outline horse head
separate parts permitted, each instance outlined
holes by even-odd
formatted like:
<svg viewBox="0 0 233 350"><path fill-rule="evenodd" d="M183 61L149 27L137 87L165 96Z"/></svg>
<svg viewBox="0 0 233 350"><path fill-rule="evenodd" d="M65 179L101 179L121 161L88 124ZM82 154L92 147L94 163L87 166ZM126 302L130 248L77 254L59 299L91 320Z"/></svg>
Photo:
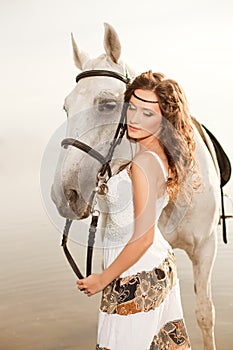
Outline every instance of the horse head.
<svg viewBox="0 0 233 350"><path fill-rule="evenodd" d="M69 95L65 98L64 107L67 114L67 129L66 136L70 138L79 140L106 157L118 125L121 115L125 86L125 82L118 78L114 77L114 73L123 78L127 75L126 65L120 60L121 50L121 45L117 33L109 24L105 24L105 30L104 43L105 53L94 59L90 59L87 53L80 51L72 35L72 43L75 66L83 72L76 78L77 84ZM51 192L51 196L60 214L65 217L71 219L81 219L89 216L90 212L90 200L93 190L96 186L96 178L101 165L99 161L77 148L71 145L62 150L57 167ZM111 162L111 169L113 174L118 170L120 165L129 161L132 159L132 152L130 144L126 137L122 143L114 150L114 156ZM99 72L104 70L113 74L111 75L96 76L88 73L92 72Z"/></svg>

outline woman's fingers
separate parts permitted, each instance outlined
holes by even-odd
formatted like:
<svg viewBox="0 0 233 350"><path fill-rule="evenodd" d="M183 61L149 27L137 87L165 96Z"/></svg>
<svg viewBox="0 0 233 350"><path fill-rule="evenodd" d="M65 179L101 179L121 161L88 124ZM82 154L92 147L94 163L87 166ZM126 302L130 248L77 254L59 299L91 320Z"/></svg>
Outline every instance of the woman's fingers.
<svg viewBox="0 0 233 350"><path fill-rule="evenodd" d="M91 296L92 294L89 289L88 289L86 284L81 280L78 280L76 283L79 290L83 292L88 296Z"/></svg>
<svg viewBox="0 0 233 350"><path fill-rule="evenodd" d="M77 288L88 296L91 296L95 294L96 293L95 282L96 277L92 275L87 278L86 278L79 280L76 281L77 287Z"/></svg>
<svg viewBox="0 0 233 350"><path fill-rule="evenodd" d="M76 283L79 290L81 291L85 291L87 287L83 281L78 280Z"/></svg>
<svg viewBox="0 0 233 350"><path fill-rule="evenodd" d="M92 296L92 295L91 291L85 288L86 289L81 289L79 290L84 292L84 294L86 294L88 296Z"/></svg>

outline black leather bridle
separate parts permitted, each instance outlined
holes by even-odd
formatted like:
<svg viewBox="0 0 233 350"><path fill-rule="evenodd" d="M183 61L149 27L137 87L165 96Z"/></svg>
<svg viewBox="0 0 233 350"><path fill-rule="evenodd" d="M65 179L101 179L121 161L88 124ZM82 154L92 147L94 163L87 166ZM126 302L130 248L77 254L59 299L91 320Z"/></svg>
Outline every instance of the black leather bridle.
<svg viewBox="0 0 233 350"><path fill-rule="evenodd" d="M91 197L91 203L89 203L92 207L91 213L92 217L89 232L87 249L86 272L86 276L91 275L92 265L92 257L95 240L95 235L97 227L99 215L98 211L95 211L92 205L93 204L96 193L100 193L103 188L103 181L105 174L110 178L112 174L110 163L112 159L115 148L121 141L124 135L126 128L125 121L124 123L126 108L124 104L119 122L108 152L106 156L104 156L88 145L79 140L72 138L66 138L61 142L61 146L65 148L72 146L81 150L97 160L102 164L97 174L96 187L93 191ZM77 84L82 79L90 77L108 77L117 79L128 85L130 81L129 77L113 71L105 70L90 70L80 73L76 78ZM71 267L78 278L82 280L83 275L72 257L67 247L68 236L72 221L71 219L66 219L65 227L63 232L62 245L65 254Z"/></svg>

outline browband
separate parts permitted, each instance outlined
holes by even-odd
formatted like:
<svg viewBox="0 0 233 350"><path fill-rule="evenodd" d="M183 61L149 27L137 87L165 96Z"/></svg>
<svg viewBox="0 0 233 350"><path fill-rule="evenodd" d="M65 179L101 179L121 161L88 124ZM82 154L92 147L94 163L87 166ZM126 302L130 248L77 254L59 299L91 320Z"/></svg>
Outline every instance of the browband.
<svg viewBox="0 0 233 350"><path fill-rule="evenodd" d="M132 93L134 97L144 102L151 103L159 103L159 101L156 101L146 100L140 97L135 94L135 91L132 92L134 93Z"/></svg>

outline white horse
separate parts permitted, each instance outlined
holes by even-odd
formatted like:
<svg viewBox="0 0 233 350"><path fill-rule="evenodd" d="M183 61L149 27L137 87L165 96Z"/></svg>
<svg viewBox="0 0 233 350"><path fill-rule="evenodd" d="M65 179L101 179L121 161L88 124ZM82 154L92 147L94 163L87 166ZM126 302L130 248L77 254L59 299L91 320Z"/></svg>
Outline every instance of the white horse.
<svg viewBox="0 0 233 350"><path fill-rule="evenodd" d="M211 294L211 275L216 253L216 230L219 219L220 193L220 184L219 175L216 171L216 165L194 126L197 147L196 156L203 182L202 190L194 194L191 206L174 205L168 204L162 214L160 222L160 229L173 248L179 248L184 250L192 261L194 276L194 288L196 295L196 316L203 335L204 350L216 350L214 335L215 314ZM68 136L75 138L79 136L81 140L105 155L115 132L117 124L120 118L120 109L125 87L124 83L116 79L108 77L89 77L79 81L72 92L66 97L64 105L68 118ZM52 198L55 203L60 214L71 219L81 219L89 214L87 210L87 203L91 193L96 184L96 175L100 167L99 162L74 147L68 147L64 152L63 164L58 166L52 190ZM89 59L88 55L79 49L72 36L74 59L77 68L83 71L104 69L117 72L126 75L126 66L120 61L121 47L117 32L109 25L105 23L105 33L104 42L105 54L95 59ZM121 156L123 151L123 160L132 158L131 148L124 145L116 148L111 166L114 174L122 163ZM214 150L210 140L206 134L206 136L214 156Z"/></svg>

